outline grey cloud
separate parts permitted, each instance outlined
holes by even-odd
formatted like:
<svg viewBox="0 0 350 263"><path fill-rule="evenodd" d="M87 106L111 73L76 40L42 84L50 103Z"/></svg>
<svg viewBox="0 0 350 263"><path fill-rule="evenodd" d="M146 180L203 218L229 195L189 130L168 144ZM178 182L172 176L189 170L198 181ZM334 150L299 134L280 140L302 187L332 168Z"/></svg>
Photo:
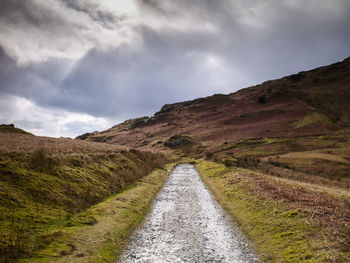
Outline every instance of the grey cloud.
<svg viewBox="0 0 350 263"><path fill-rule="evenodd" d="M50 8L46 5L40 5L38 1L28 0L30 1L12 0L2 0L1 5L0 12L1 30L5 31L10 31L11 29L25 31L30 29L30 31L34 31L39 29L47 34L47 36L55 37L59 35L67 37L67 36L72 35L75 28L68 26L65 18L61 16L60 12L55 11L54 9ZM37 32L41 34L43 32Z"/></svg>
<svg viewBox="0 0 350 263"><path fill-rule="evenodd" d="M111 12L105 9L101 9L101 7L95 2L82 1L72 0L59 0L62 1L69 8L71 8L79 12L81 12L85 13L94 21L101 24L102 26L110 28L115 28L118 24L123 18L122 16L115 13L116 12Z"/></svg>
<svg viewBox="0 0 350 263"><path fill-rule="evenodd" d="M350 10L350 4L347 0L329 1L276 1L272 0L234 1L225 0L219 1L209 1L193 0L190 5L185 0L171 1L143 0L141 5L145 11L155 16L171 16L177 18L173 20L191 19L194 27L201 28L207 23L213 24L218 30L216 35L207 34L207 39L198 45L198 49L210 42L212 43L211 50L226 58L252 76L258 81L329 63L342 59L349 54L350 36L347 32L350 27L350 20L348 14Z"/></svg>
<svg viewBox="0 0 350 263"><path fill-rule="evenodd" d="M41 21L51 20L49 14L45 13L37 12L35 13L36 6L32 2L28 1L14 0L3 0L1 4L0 15L2 21L4 22L16 24L22 23L24 21L28 23L31 23L37 26L43 23Z"/></svg>
<svg viewBox="0 0 350 263"><path fill-rule="evenodd" d="M29 0L25 1L17 0L2 0L1 4L0 13L1 20L3 24L19 25L23 28L33 26L42 30L45 30L47 34L52 35L59 33L65 36L65 37L71 33L75 34L78 31L82 29L83 23L73 24L78 22L70 20L68 16L75 13L66 13L64 12L74 10L86 14L96 22L99 22L104 25L115 24L121 19L114 13L99 7L99 5L93 2L73 0L65 0L51 1L54 5L50 5L50 1L45 4L39 0ZM67 6L67 9L62 8L64 4ZM55 7L61 8L58 11ZM59 2L63 4L59 6Z"/></svg>
<svg viewBox="0 0 350 263"><path fill-rule="evenodd" d="M123 117L150 114L159 108L161 104L207 95L218 92L232 92L247 85L336 61L347 56L350 50L349 45L350 39L345 29L350 25L346 12L348 5L339 0L340 19L333 19L312 13L312 7L296 6L290 5L287 1L277 4L271 1L266 1L263 11L275 8L266 19L267 26L249 25L243 26L244 21L242 16L249 14L249 9L255 6L258 2L247 4L236 5L229 1L193 1L190 7L186 1L148 1L142 1L142 11L156 17L164 16L168 19L180 20L184 16L196 23L185 30L171 27L150 28L146 22L137 28L143 42L142 50L134 50L124 46L105 52L93 50L81 60L63 83L61 97L56 97L55 104L60 107L67 107L71 110L79 110L103 116L114 116ZM229 73L224 76L227 80L225 85L216 85L211 82L207 71L200 68L205 62L199 60L201 55L215 55L225 61L227 69L232 71L232 77ZM199 30L203 21L216 25L218 31ZM251 11L252 18L262 16ZM337 22L342 19L342 26ZM215 69L211 69L215 75Z"/></svg>
<svg viewBox="0 0 350 263"><path fill-rule="evenodd" d="M0 45L0 76L1 80L0 89L0 94L7 94L27 98L40 105L49 106L50 98L54 96L59 92L58 87L62 76L69 61L64 59L58 60L50 60L43 62L19 66L11 57L7 55L3 48Z"/></svg>
<svg viewBox="0 0 350 263"><path fill-rule="evenodd" d="M25 97L42 106L75 112L79 112L118 120L143 115L151 115L163 104L219 93L228 93L270 79L279 77L341 60L350 55L350 35L347 31L350 27L350 2L346 0L327 0L322 2L314 0L293 1L257 0L244 1L222 0L194 0L190 3L186 0L169 1L159 0L139 0L140 14L139 21L128 28L138 36L139 42L132 42L106 49L94 46L66 73L70 61L63 59L51 60L20 66L0 48L0 74L2 81L0 92ZM45 13L35 1L6 1L1 20L8 24L15 23L17 28L27 28L23 21L39 27L43 35L48 37L50 31L58 34L52 38L52 43L61 36L73 42L87 42L86 37L81 34L83 24L67 22L61 9L57 14ZM85 1L59 0L66 9L86 15L95 23L107 28L119 28L119 22L122 17L99 6L97 2ZM70 130L82 129L82 125L68 124ZM14 5L21 7L16 11Z"/></svg>
<svg viewBox="0 0 350 263"><path fill-rule="evenodd" d="M114 12L106 10L106 8L99 7L98 2L94 1L48 0L29 0L25 1L13 0L5 0L1 2L0 21L0 45L17 61L29 62L38 61L42 61L52 58L67 58L76 59L84 54L90 47L100 46L113 45L113 41L118 42L115 31L116 32L124 27L119 24L124 18L119 16Z"/></svg>
<svg viewBox="0 0 350 263"><path fill-rule="evenodd" d="M82 109L90 114L114 117L128 117L151 114L165 102L173 102L194 97L198 95L203 96L209 92L208 87L204 87L202 82L196 74L200 73L196 68L195 59L177 50L168 50L165 44L145 43L144 49L147 50L147 54L139 51L135 52L124 46L112 51L104 52L93 50L78 63L76 67L62 84L61 97L56 97L55 102L57 106L66 107L75 111ZM202 91L195 88L200 86Z"/></svg>
<svg viewBox="0 0 350 263"><path fill-rule="evenodd" d="M22 127L27 130L38 129L42 129L44 127L44 123L40 121L21 120L17 121L16 122L16 126Z"/></svg>

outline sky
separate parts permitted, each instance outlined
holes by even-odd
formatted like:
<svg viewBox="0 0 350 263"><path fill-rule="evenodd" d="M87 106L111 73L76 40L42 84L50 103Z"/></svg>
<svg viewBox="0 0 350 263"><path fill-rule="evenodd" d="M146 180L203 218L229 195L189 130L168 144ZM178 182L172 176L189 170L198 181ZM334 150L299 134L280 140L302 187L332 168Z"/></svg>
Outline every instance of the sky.
<svg viewBox="0 0 350 263"><path fill-rule="evenodd" d="M165 104L178 102L219 93L227 94L269 80L340 61L350 56L350 0L143 0L1 0L0 11L0 123L10 123L38 135L57 137L74 137L83 133L106 129L127 119L143 116L151 116Z"/></svg>

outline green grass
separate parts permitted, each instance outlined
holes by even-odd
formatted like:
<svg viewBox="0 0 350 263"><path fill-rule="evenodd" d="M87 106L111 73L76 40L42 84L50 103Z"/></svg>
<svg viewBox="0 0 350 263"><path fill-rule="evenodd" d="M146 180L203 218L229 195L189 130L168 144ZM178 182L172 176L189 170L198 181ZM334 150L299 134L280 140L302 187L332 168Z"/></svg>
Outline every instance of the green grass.
<svg viewBox="0 0 350 263"><path fill-rule="evenodd" d="M299 128L307 126L313 124L317 124L330 125L332 124L330 120L325 116L317 112L311 112L303 118L295 122L293 125L295 128Z"/></svg>
<svg viewBox="0 0 350 263"><path fill-rule="evenodd" d="M267 198L263 198L253 191L255 189L248 171L242 169L232 168L230 169L221 164L200 160L196 160L196 166L199 171L202 178L215 195L219 202L231 215L251 241L255 249L258 253L262 261L267 262L347 262L350 257L349 253L343 253L333 247L331 241L327 241L321 234L323 230L317 222L310 219L310 214L302 209L293 208L288 202L274 200Z"/></svg>
<svg viewBox="0 0 350 263"><path fill-rule="evenodd" d="M349 131L320 136L310 136L290 137L270 138L268 137L244 139L224 142L213 152L214 154L227 153L232 153L238 157L259 157L298 151L306 151L330 148L338 148L350 146L350 142ZM300 125L306 125L302 119Z"/></svg>
<svg viewBox="0 0 350 263"><path fill-rule="evenodd" d="M95 205L83 212L75 215L66 222L66 226L62 227L53 242L37 252L33 257L23 259L19 262L114 262L120 254L127 243L134 229L141 223L151 206L152 201L166 180L170 170L174 165L168 165L165 170L156 170L141 179L133 186L119 194L110 197L104 201Z"/></svg>
<svg viewBox="0 0 350 263"><path fill-rule="evenodd" d="M52 155L40 148L32 153L0 153L0 262L14 261L18 258L33 255L39 250L51 244L54 248L57 237L64 236L60 230L65 227L76 225L94 225L96 217L88 212L81 212L98 203L110 196L132 186L135 182L154 169L163 165L166 160L160 155L133 150L127 151L75 153L60 155ZM78 218L74 216L80 213Z"/></svg>
<svg viewBox="0 0 350 263"><path fill-rule="evenodd" d="M322 184L326 183L338 187L349 188L349 176L350 168L347 155L348 157L350 146L350 140L349 133L345 131L339 131L328 135L316 136L287 137L275 138L257 138L243 139L235 141L227 141L205 153L207 158L217 162L223 163L228 166L238 165L246 168L258 170L268 173L284 177L285 175L290 174L295 178L301 179L304 181L314 182L318 180L320 176L326 179L321 182ZM316 156L318 152L323 152L329 156L327 160L323 158L309 158L311 152ZM294 153L298 154L299 158L279 158L289 153ZM343 160L341 163L335 160Z"/></svg>

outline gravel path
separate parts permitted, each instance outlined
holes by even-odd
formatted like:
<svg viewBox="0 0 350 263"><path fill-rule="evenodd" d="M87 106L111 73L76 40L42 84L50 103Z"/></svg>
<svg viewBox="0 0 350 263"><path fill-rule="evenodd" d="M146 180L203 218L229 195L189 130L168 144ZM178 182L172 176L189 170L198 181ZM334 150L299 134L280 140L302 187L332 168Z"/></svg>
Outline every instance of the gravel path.
<svg viewBox="0 0 350 263"><path fill-rule="evenodd" d="M119 263L144 262L154 263L159 262L169 262L173 263L182 262L227 262L232 263L237 262L258 262L253 252L248 246L238 229L235 228L224 211L218 204L202 181L193 165L178 165L171 174L155 201L151 212L147 217L142 227L137 230L132 237L131 241L121 256Z"/></svg>

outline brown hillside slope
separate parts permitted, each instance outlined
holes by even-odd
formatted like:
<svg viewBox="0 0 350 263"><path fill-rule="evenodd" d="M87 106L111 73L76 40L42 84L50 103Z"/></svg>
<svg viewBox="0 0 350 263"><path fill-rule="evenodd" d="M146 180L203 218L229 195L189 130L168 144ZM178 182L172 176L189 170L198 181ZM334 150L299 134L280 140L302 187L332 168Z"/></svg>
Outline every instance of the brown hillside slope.
<svg viewBox="0 0 350 263"><path fill-rule="evenodd" d="M232 216L252 242L262 262L349 262L350 256L350 119L350 57L342 62L274 80L227 95L217 95L165 106L151 118L144 117L126 121L103 132L82 135L81 139L105 142L165 152L175 159L181 157L178 161L185 162L194 161L203 179L221 204Z"/></svg>
<svg viewBox="0 0 350 263"><path fill-rule="evenodd" d="M177 134L186 134L195 142L203 144L207 146L234 140L261 137L290 137L327 134L350 127L350 57L341 62L285 77L280 79L270 81L226 95L217 94L212 96L179 103L165 105L152 117L143 117L126 121L102 132L96 132L79 136L78 138L93 141L99 141L128 146L157 150L164 148L163 143L170 137Z"/></svg>

